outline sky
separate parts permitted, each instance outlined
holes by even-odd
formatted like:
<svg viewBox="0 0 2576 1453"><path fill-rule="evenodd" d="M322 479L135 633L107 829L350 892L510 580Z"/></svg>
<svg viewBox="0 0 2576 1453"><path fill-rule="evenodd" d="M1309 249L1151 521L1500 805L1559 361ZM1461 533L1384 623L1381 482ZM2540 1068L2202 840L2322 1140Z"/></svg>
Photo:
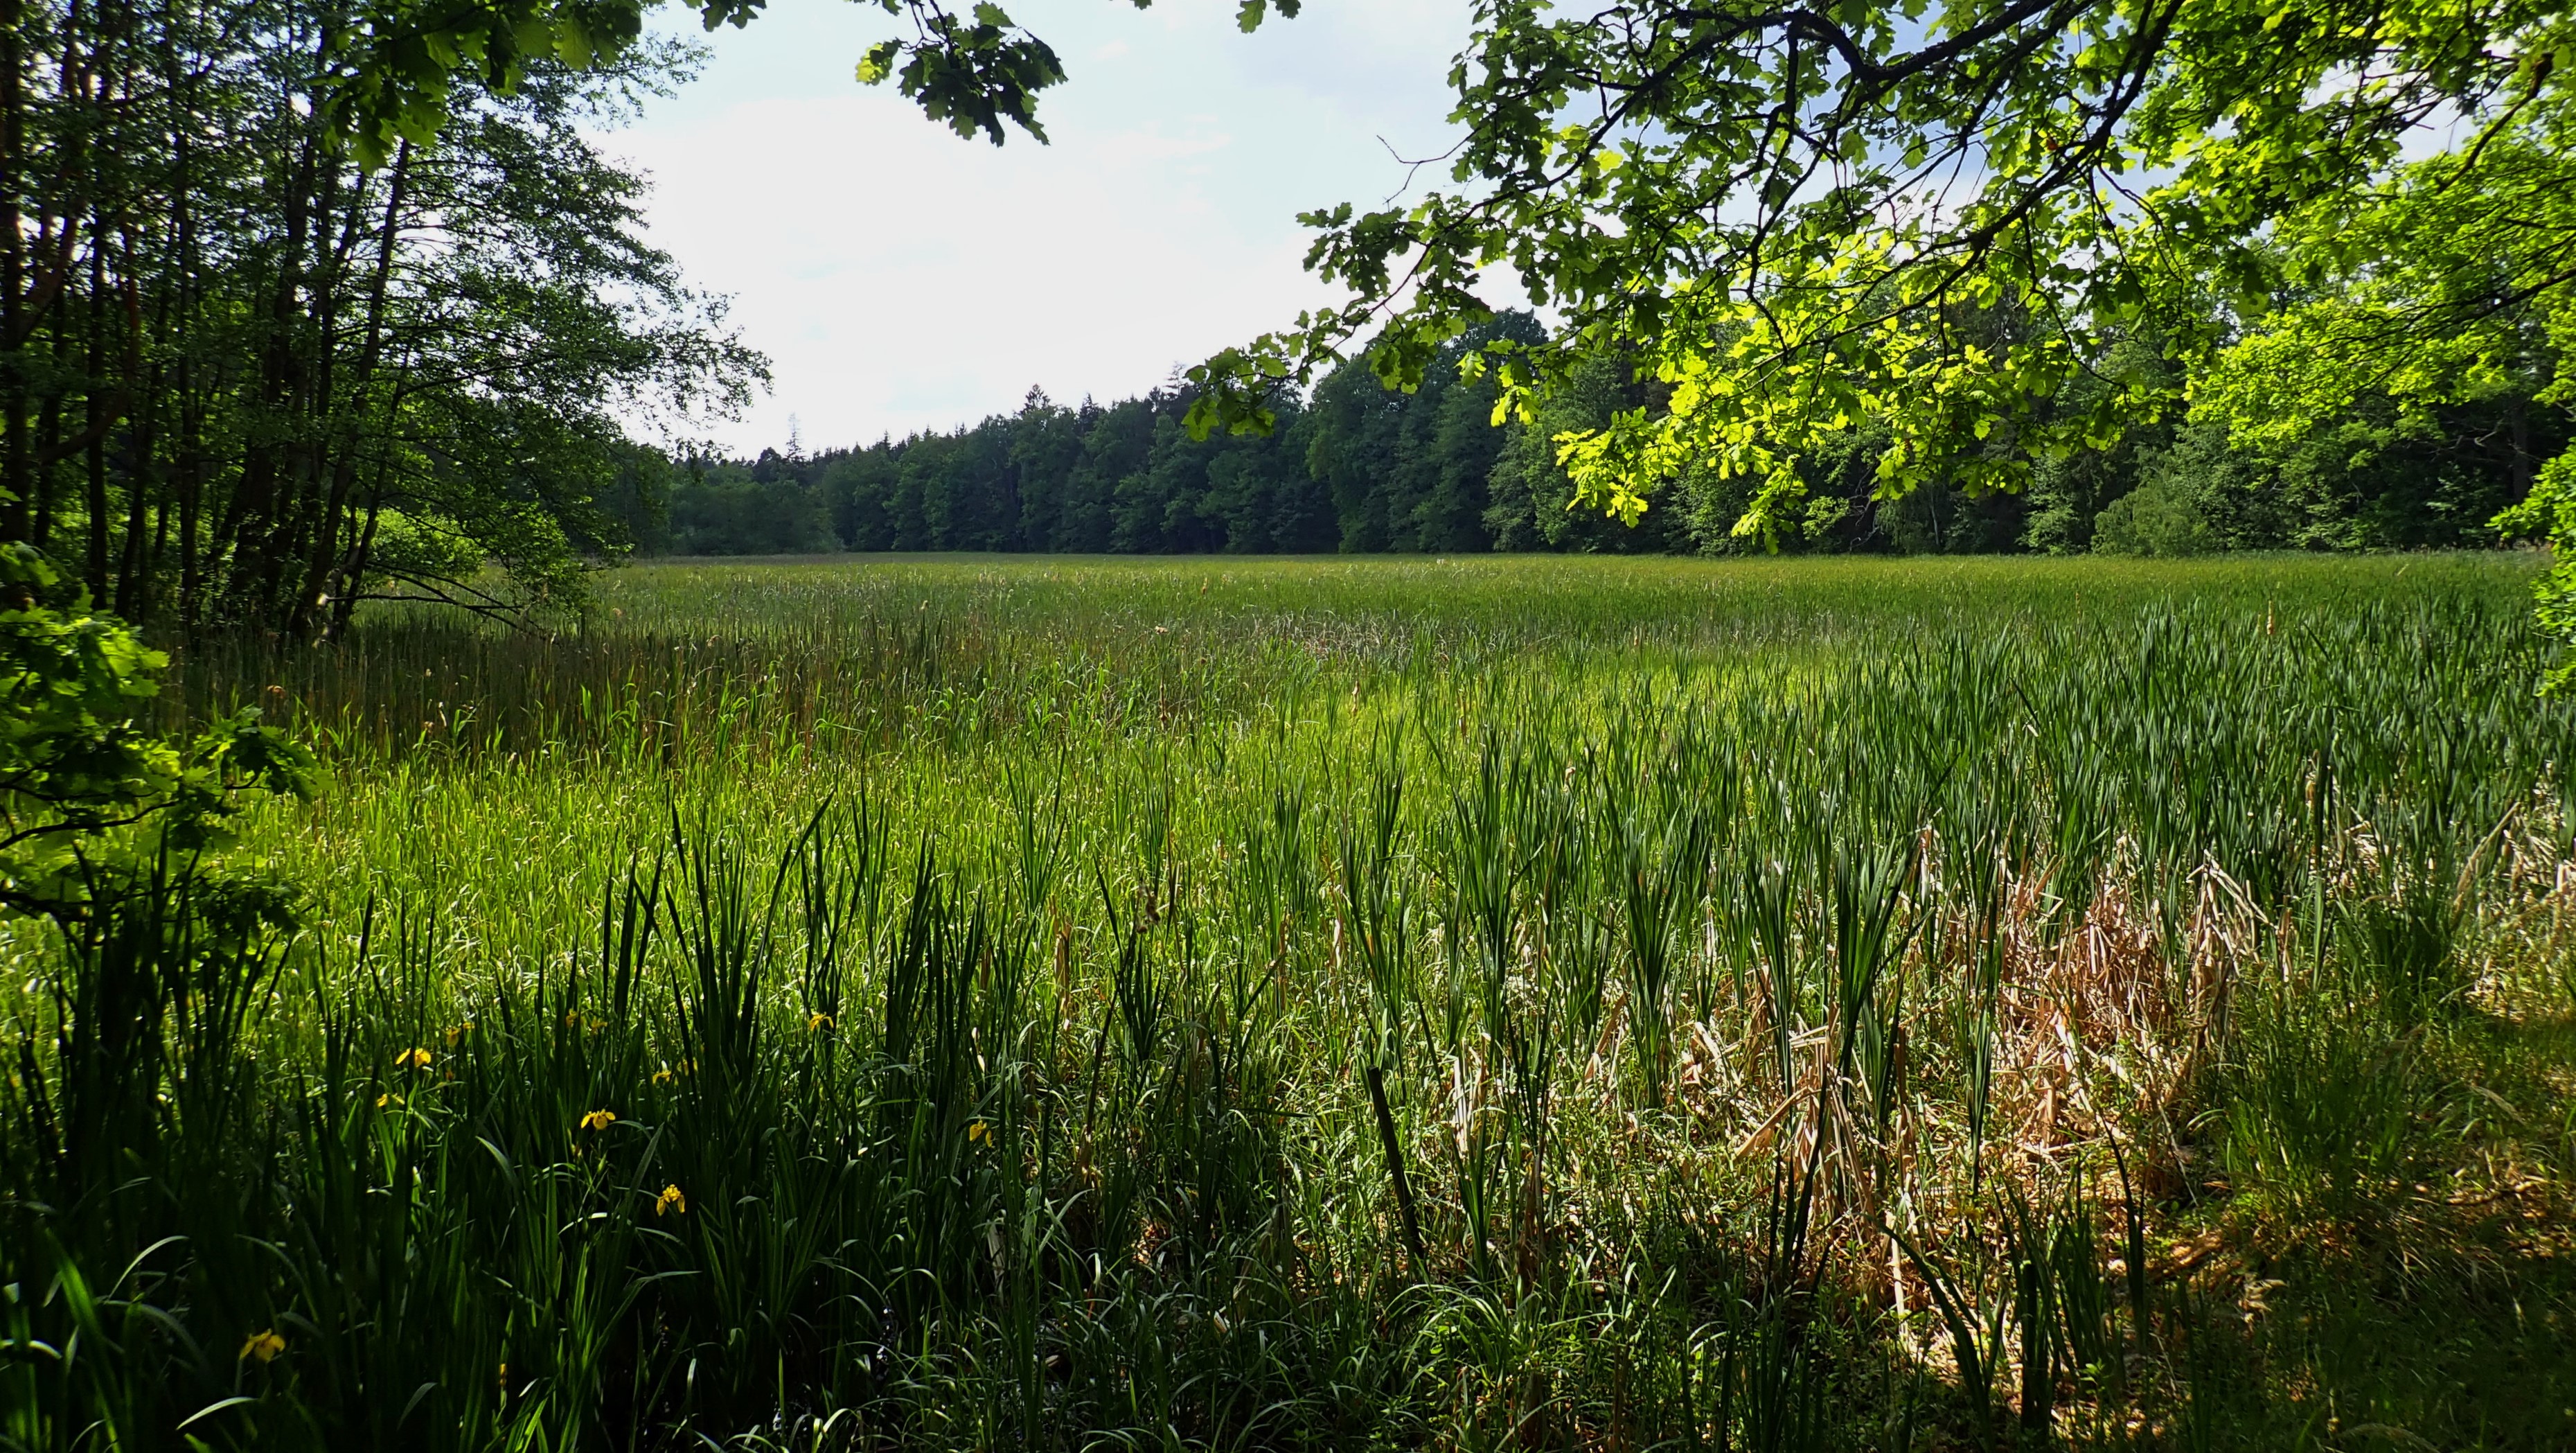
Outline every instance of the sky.
<svg viewBox="0 0 2576 1453"><path fill-rule="evenodd" d="M1339 202L1378 206L1407 186L1405 164L1450 146L1448 64L1468 35L1466 0L1309 0L1299 18L1239 33L1230 0L1167 0L1144 12L1116 0L1020 0L1011 13L1055 48L1071 78L1039 102L1049 146L1014 132L1004 147L959 138L886 87L861 87L852 74L861 52L900 21L851 0L776 0L750 27L713 34L701 74L599 143L652 178L648 233L697 288L730 297L730 322L771 360L774 387L736 421L700 420L689 432L744 455L787 444L792 425L806 452L961 425L1016 408L1033 385L1062 403L1135 396L1222 347L1292 322L1299 309L1335 299L1300 266L1310 236L1294 215ZM1437 165L1422 169L1418 186L1446 181Z"/></svg>

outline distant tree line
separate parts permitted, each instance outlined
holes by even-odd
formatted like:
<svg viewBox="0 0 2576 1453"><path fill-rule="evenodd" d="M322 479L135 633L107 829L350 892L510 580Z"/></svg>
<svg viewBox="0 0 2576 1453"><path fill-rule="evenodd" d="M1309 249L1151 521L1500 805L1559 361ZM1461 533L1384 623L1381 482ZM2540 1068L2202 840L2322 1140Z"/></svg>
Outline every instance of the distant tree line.
<svg viewBox="0 0 2576 1453"><path fill-rule="evenodd" d="M957 430L810 454L769 450L752 460L686 459L626 484L617 507L644 553L779 554L851 550L1142 553L1608 552L2195 553L2214 550L2462 547L2496 544L2491 518L2529 491L2536 465L2566 447L2564 411L2533 404L2545 371L2475 407L2421 414L2369 403L2292 450L2237 447L2223 426L2182 415L2102 449L2042 461L2025 493L1976 496L1938 482L1892 502L1872 498L1873 464L1886 442L1864 427L1808 466L1806 506L1769 542L1732 533L1752 494L1749 481L1699 472L1660 482L1636 527L1581 508L1550 440L1566 430L1600 427L1619 411L1660 407L1659 390L1612 357L1587 362L1533 424L1493 425L1494 383L1461 376L1457 361L1496 338L1537 339L1537 319L1510 312L1455 339L1415 393L1386 390L1363 359L1334 371L1307 398L1286 400L1270 435L1193 438L1183 422L1195 398L1184 382L1110 405L1062 406L1034 388L1018 411Z"/></svg>

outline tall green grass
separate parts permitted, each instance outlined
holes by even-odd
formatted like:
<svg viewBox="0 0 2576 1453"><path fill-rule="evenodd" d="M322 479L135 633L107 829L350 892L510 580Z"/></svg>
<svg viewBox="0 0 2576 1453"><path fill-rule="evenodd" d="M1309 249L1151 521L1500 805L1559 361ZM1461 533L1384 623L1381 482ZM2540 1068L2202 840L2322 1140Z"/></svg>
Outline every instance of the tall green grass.
<svg viewBox="0 0 2576 1453"><path fill-rule="evenodd" d="M303 889L302 929L266 934L170 885L65 938L22 925L9 940L0 1434L19 1446L1552 1447L2249 1446L2383 1425L2444 1446L2552 1447L2576 1432L2549 1398L2569 1288L2532 1249L2562 1234L2565 912L2575 711L2533 695L2546 648L2526 627L2524 561L2427 557L2104 566L2094 562L918 562L649 567L616 574L583 635L543 640L389 615L331 654L209 647L185 659L174 715L257 701L325 748L335 781L316 803L254 814L241 850ZM2525 1307L2479 1332L2520 1405L2463 1391L2481 1354L2373 1365L2314 1315L2265 1309L2342 1279L2439 1307Z"/></svg>

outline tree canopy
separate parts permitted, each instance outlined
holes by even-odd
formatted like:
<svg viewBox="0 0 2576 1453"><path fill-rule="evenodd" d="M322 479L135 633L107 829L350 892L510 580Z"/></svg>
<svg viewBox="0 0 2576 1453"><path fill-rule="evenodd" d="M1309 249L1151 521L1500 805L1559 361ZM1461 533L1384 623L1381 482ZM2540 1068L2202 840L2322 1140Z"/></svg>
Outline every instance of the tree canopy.
<svg viewBox="0 0 2576 1453"><path fill-rule="evenodd" d="M2576 251L2571 95L2576 26L2562 0L1902 0L1760 5L1729 0L1623 0L1562 11L1539 0L1482 0L1452 76L1463 137L1447 156L1449 185L1407 205L1316 212L1310 267L1349 289L1350 301L1211 359L1192 374L1191 430L1263 431L1280 423L1279 398L1358 355L1391 387L1416 387L1447 345L1495 314L1497 274L1558 325L1538 338L1491 337L1461 362L1497 380L1497 414L1529 423L1606 358L1650 388L1632 407L1552 437L1580 499L1631 521L1686 479L1742 481L1733 532L1769 544L1810 527L1818 478L1862 466L1881 501L1937 486L1974 497L2021 490L2185 416L2238 449L2289 451L2377 414L2347 464L2421 434L2426 419L2511 395L2564 416ZM324 35L322 109L362 161L388 157L446 122L460 84L503 95L533 66L594 64L641 33L636 0L396 0ZM933 0L874 0L911 31L867 50L858 78L891 83L962 135L1038 135L1036 96L1064 76L1054 51L991 2L954 15ZM2557 454L2496 523L2576 546L2576 463ZM2543 611L2576 631L2576 568L2564 547ZM747 23L759 0L695 0L707 26ZM1245 29L1269 13L1263 0L1243 0ZM2142 503L2121 528L2163 517Z"/></svg>
<svg viewBox="0 0 2576 1453"><path fill-rule="evenodd" d="M1631 357L1668 397L1559 442L1585 498L1633 520L1671 481L1708 469L1751 482L1737 531L1771 539L1797 519L1819 463L1870 438L1875 493L1892 499L1938 480L1976 493L2024 488L2038 469L2189 409L2268 445L2313 435L2365 399L2387 400L2404 422L2541 380L2542 405L2573 403L2564 371L2576 286L2576 164L2570 160L2576 22L2553 0L1979 0L1786 6L1644 0L1561 13L1531 0L1487 0L1453 74L1465 136L1450 158L1453 186L1403 208L1317 213L1312 265L1353 297L1207 364L1199 426L1262 427L1268 388L1332 364L1367 329L1389 382L1411 384L1443 341L1488 312L1488 273L1503 273L1563 322L1543 343L1490 351L1508 411L1525 415L1591 355ZM2561 454L2504 522L2567 544L2576 465ZM2576 582L2563 562L2545 606L2564 627Z"/></svg>
<svg viewBox="0 0 2576 1453"><path fill-rule="evenodd" d="M435 145L399 140L380 168L358 166L328 120L336 46L361 14L324 0L176 0L164 5L21 5L0 32L0 541L51 554L97 606L130 620L325 635L368 595L430 596L509 613L564 597L588 562L620 549L611 518L593 505L635 451L631 425L741 399L764 368L640 234L641 179L602 157L588 133L685 70L689 57L669 46L633 46L581 69L533 62L506 93L459 82Z"/></svg>

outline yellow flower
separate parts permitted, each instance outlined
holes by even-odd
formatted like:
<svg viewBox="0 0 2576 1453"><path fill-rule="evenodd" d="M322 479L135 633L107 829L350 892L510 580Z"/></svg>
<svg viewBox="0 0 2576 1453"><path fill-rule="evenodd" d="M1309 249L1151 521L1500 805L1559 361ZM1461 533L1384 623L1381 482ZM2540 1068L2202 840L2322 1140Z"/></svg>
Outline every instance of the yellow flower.
<svg viewBox="0 0 2576 1453"><path fill-rule="evenodd" d="M657 1198L655 1209L657 1216L674 1211L685 1214L687 1210L687 1203L684 1194L675 1183L666 1186Z"/></svg>
<svg viewBox="0 0 2576 1453"><path fill-rule="evenodd" d="M807 1026L809 1031L814 1031L832 1027L834 1022L832 1016L818 1012L810 1015Z"/></svg>
<svg viewBox="0 0 2576 1453"><path fill-rule="evenodd" d="M615 1122L618 1117L612 1111L605 1109L597 1109L585 1114L579 1122L578 1129L600 1132Z"/></svg>
<svg viewBox="0 0 2576 1453"><path fill-rule="evenodd" d="M653 1083L667 1085L675 1082L677 1077L674 1071L667 1066L657 1070L652 1077Z"/></svg>
<svg viewBox="0 0 2576 1453"><path fill-rule="evenodd" d="M242 1346L238 1359L255 1360L263 1364L269 1363L285 1349L285 1339L273 1330L265 1330L251 1334Z"/></svg>
<svg viewBox="0 0 2576 1453"><path fill-rule="evenodd" d="M967 1137L971 1143L980 1140L991 1142L991 1131L984 1121L979 1120L970 1124L967 1130Z"/></svg>
<svg viewBox="0 0 2576 1453"><path fill-rule="evenodd" d="M426 1069L432 1062L431 1053L424 1048L415 1047L398 1056L394 1062L397 1068Z"/></svg>
<svg viewBox="0 0 2576 1453"><path fill-rule="evenodd" d="M400 1096L388 1092L379 1096L379 1099L375 1102L376 1108L382 1109L392 1106L400 1106L403 1102Z"/></svg>

